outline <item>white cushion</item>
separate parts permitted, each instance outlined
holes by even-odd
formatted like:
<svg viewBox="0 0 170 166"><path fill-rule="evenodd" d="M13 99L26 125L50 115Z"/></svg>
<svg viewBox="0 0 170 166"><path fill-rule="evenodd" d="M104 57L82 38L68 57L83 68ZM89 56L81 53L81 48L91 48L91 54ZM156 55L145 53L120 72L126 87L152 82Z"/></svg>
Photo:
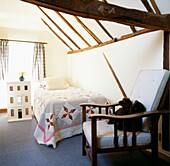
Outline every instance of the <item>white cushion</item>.
<svg viewBox="0 0 170 166"><path fill-rule="evenodd" d="M69 85L65 80L64 78L52 77L48 77L46 78L45 78L47 89L48 90L58 90L65 89L69 87Z"/></svg>
<svg viewBox="0 0 170 166"><path fill-rule="evenodd" d="M100 121L97 121L97 144L98 148L113 148L115 147L114 142L114 126L113 124L109 124L104 120ZM151 134L148 132L137 132L136 134L137 136L136 141L138 146L141 145L148 145L151 141ZM83 123L83 130L89 144L91 146L92 139L91 136L91 121L87 121ZM123 133L122 131L118 131L118 145L119 147L123 147L124 146L123 141ZM132 132L127 132L127 146L132 146Z"/></svg>
<svg viewBox="0 0 170 166"><path fill-rule="evenodd" d="M146 108L146 111L152 111L156 109L157 109L158 106L163 93L164 89L169 77L170 73L170 71L162 69L155 69L153 70L141 70L140 73L139 73L133 88L130 98L133 101L138 100L144 104ZM148 131L150 127L150 120L147 118L143 118L143 131Z"/></svg>

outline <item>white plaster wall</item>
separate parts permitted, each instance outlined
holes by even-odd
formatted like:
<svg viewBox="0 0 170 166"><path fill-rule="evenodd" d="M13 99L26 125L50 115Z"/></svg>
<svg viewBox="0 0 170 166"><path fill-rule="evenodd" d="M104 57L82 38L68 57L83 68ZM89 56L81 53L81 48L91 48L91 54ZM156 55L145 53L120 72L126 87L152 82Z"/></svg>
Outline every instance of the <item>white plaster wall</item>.
<svg viewBox="0 0 170 166"><path fill-rule="evenodd" d="M111 44L106 46L91 50L79 53L69 55L69 74L72 78L80 87L98 92L102 94L108 98L111 102L115 102L123 97L121 92L103 56L103 52L111 64L127 96L129 96L135 80L139 71L142 69L160 69L163 65L162 61L163 57L163 46L162 42L163 38L163 35L161 31L156 31L158 32L154 32L142 35L126 40Z"/></svg>

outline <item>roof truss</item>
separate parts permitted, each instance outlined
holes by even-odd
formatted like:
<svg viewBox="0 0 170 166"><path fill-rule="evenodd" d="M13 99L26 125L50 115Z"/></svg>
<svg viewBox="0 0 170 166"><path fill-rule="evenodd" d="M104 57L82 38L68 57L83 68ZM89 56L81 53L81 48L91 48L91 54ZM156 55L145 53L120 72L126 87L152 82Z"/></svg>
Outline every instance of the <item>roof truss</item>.
<svg viewBox="0 0 170 166"><path fill-rule="evenodd" d="M30 3L37 5L38 8L46 17L69 41L69 43L63 40L59 33L54 30L48 22L43 19L42 20L52 33L63 42L64 45L70 50L69 53L79 52L98 47L111 43L119 41L139 35L153 31L158 30L170 31L170 14L162 15L161 14L154 0L150 0L150 5L147 0L141 0L148 12L143 11L134 9L129 9L115 5L110 4L105 0L101 1L93 0L64 0L66 1L60 0L21 0ZM43 8L43 7L54 10L55 12L70 28L82 41L85 45L80 47L79 42L73 39L75 38L69 36L58 24ZM114 37L105 26L102 21L116 22L117 23L123 24L128 26L132 33L122 35L121 37ZM107 40L105 41L101 40L82 20L83 18L87 18L94 19L96 23L102 30L107 36ZM93 39L94 43L89 42L86 38L86 36L84 36L79 32L77 30L63 15L63 13L67 13L72 15L76 20ZM139 30L136 30L140 27L143 27Z"/></svg>
<svg viewBox="0 0 170 166"><path fill-rule="evenodd" d="M60 0L21 0L30 3L41 6L58 11L78 16L100 20L114 21L115 22L132 26L137 26L156 30L160 30L170 31L170 14L166 15L161 15L153 13L137 10L133 9L129 9L115 5L109 4L103 1L89 0L64 0L66 1Z"/></svg>

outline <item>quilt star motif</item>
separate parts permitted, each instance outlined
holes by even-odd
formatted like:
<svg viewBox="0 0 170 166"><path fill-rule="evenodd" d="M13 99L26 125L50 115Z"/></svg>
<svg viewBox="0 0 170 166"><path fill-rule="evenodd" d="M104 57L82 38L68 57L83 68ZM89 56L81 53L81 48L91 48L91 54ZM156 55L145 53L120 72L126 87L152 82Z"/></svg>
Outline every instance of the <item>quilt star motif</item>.
<svg viewBox="0 0 170 166"><path fill-rule="evenodd" d="M59 116L59 118L66 122L67 123L72 124L72 123L79 113L80 115L80 112L78 110L68 103L65 103L65 104L60 111Z"/></svg>
<svg viewBox="0 0 170 166"><path fill-rule="evenodd" d="M69 109L67 108L65 106L63 107L65 112L67 113L63 114L62 118L64 118L68 116L68 119L69 117L72 121L73 120L72 115L72 113L74 113L76 109L67 110Z"/></svg>
<svg viewBox="0 0 170 166"><path fill-rule="evenodd" d="M51 113L46 113L46 129L51 130L53 131L54 125L53 118L53 114Z"/></svg>

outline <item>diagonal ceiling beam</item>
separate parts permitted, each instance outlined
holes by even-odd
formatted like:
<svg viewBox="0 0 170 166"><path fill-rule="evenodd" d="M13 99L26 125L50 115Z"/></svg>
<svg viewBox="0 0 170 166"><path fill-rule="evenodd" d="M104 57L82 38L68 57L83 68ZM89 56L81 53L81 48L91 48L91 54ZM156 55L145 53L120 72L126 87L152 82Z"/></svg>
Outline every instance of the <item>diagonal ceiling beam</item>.
<svg viewBox="0 0 170 166"><path fill-rule="evenodd" d="M161 14L161 13L155 1L154 0L150 0L153 7L157 14Z"/></svg>
<svg viewBox="0 0 170 166"><path fill-rule="evenodd" d="M147 10L149 12L155 13L154 12L152 8L148 2L147 0L141 0L141 1Z"/></svg>
<svg viewBox="0 0 170 166"><path fill-rule="evenodd" d="M72 37L70 37L65 33L61 27L56 24L56 22L54 22L46 12L41 9L41 7L37 6L40 11L55 25L56 28L57 26L57 28L63 35L67 37L68 41L69 39L71 43L72 42L75 46L76 47L79 49L81 48L70 38Z"/></svg>
<svg viewBox="0 0 170 166"><path fill-rule="evenodd" d="M41 17L41 19L43 22L50 30L58 39L62 41L64 45L66 45L72 52L73 50L60 36L46 23L48 22L45 22Z"/></svg>
<svg viewBox="0 0 170 166"><path fill-rule="evenodd" d="M136 28L134 26L130 26L130 27L133 33L134 31L134 33L137 32Z"/></svg>
<svg viewBox="0 0 170 166"><path fill-rule="evenodd" d="M77 35L78 36L90 47L91 46L82 36L69 22L66 18L61 15L63 14L60 14L60 13L56 11L56 14L69 26Z"/></svg>
<svg viewBox="0 0 170 166"><path fill-rule="evenodd" d="M161 15L143 11L134 9L130 9L110 4L107 3L103 1L89 0L38 0L20 0L41 6L58 11L64 12L70 14L83 17L96 19L99 20L106 20L132 26L137 26L155 30L161 30L170 31L170 14L165 15Z"/></svg>
<svg viewBox="0 0 170 166"><path fill-rule="evenodd" d="M98 44L101 44L102 43L98 37L84 24L77 16L74 16L75 18L81 25L90 35Z"/></svg>
<svg viewBox="0 0 170 166"><path fill-rule="evenodd" d="M108 36L112 39L114 38L112 36L103 25L99 20L95 20L98 24Z"/></svg>

